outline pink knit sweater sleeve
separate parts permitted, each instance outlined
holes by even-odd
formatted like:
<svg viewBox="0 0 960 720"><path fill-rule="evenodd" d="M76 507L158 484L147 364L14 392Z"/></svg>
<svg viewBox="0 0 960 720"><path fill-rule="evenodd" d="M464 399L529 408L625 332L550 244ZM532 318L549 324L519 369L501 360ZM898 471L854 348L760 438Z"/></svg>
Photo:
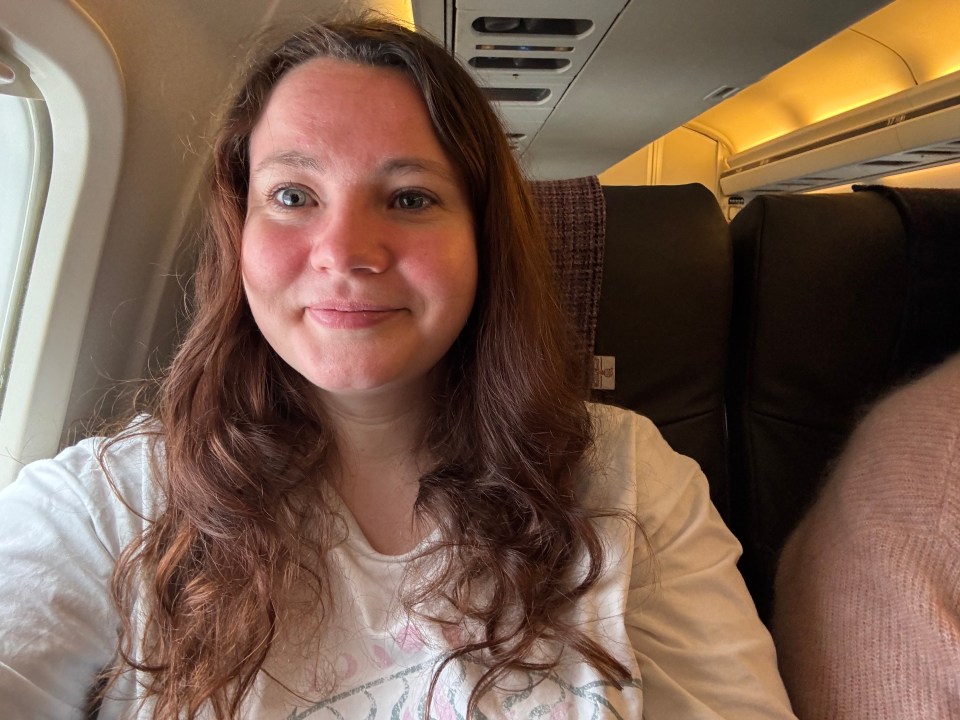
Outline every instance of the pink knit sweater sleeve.
<svg viewBox="0 0 960 720"><path fill-rule="evenodd" d="M960 356L956 356L930 374L886 398L867 417L850 440L819 500L788 542L777 574L774 631L783 676L799 720L960 718Z"/></svg>

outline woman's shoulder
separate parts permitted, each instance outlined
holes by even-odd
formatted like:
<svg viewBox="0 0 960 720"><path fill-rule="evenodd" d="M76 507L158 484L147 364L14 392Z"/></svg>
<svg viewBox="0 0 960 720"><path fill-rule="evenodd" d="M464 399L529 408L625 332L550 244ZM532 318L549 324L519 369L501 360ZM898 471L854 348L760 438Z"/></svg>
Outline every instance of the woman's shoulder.
<svg viewBox="0 0 960 720"><path fill-rule="evenodd" d="M635 446L639 444L642 449L653 449L661 443L665 442L655 424L644 416L633 411L613 405L590 402L585 404L593 422L595 442L604 445L619 443L627 443Z"/></svg>
<svg viewBox="0 0 960 720"><path fill-rule="evenodd" d="M157 424L147 416L139 416L112 437L97 436L84 439L64 449L53 458L35 461L25 465L12 485L5 489L4 495L15 501L38 503L58 509L77 509L97 520L141 526L143 519L154 517L160 494L157 474L162 462L163 446Z"/></svg>
<svg viewBox="0 0 960 720"><path fill-rule="evenodd" d="M695 461L674 451L651 420L634 412L614 406L589 403L588 408L594 423L594 451L585 466L587 470L587 497L590 504L622 507L637 512L639 520L648 529L657 527L665 516L676 510L677 506L709 495L706 479Z"/></svg>
<svg viewBox="0 0 960 720"><path fill-rule="evenodd" d="M871 409L858 430L880 436L887 434L897 439L913 433L922 438L934 437L948 440L960 432L960 415L955 411L960 402L960 352L911 382L896 389L880 401ZM886 445L887 437L880 437L879 442Z"/></svg>
<svg viewBox="0 0 960 720"><path fill-rule="evenodd" d="M656 425L648 418L635 412L615 406L588 402L587 407L593 421L595 447L600 455L610 459L618 458L636 466L639 472L655 475L679 471L685 476L700 469L696 462L674 451L663 437Z"/></svg>
<svg viewBox="0 0 960 720"><path fill-rule="evenodd" d="M829 516L842 515L842 527L861 531L885 528L893 532L901 532L903 528L912 528L912 532L936 533L944 522L949 523L951 536L960 522L960 485L955 481L960 462L960 366L960 355L956 355L924 376L894 391L874 406L859 425L836 463L833 475L816 507L818 512Z"/></svg>

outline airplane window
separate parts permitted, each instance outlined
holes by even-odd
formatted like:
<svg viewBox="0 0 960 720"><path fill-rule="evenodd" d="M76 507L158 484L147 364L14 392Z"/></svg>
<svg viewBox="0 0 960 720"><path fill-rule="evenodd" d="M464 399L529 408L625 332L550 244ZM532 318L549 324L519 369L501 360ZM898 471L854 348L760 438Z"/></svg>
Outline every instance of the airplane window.
<svg viewBox="0 0 960 720"><path fill-rule="evenodd" d="M34 252L51 166L51 138L49 121L44 102L24 77L24 67L7 58L0 58L0 159L0 185L4 190L0 195L0 268L0 408L8 385L10 363L16 329L19 323L23 296Z"/></svg>
<svg viewBox="0 0 960 720"><path fill-rule="evenodd" d="M14 480L23 463L56 453L61 441L73 382L79 363L82 334L87 322L121 165L124 136L123 82L116 55L99 26L75 4L56 0L32 0L27 10L22 0L0 0L0 192L0 317L3 332L0 359L3 398L0 407L0 488Z"/></svg>

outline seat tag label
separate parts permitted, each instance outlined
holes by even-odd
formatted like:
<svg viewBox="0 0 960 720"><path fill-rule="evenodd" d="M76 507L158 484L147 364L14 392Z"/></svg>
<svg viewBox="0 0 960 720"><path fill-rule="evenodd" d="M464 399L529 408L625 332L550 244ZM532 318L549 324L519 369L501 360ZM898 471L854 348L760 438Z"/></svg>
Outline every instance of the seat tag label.
<svg viewBox="0 0 960 720"><path fill-rule="evenodd" d="M615 389L615 356L593 356L593 380L592 389L597 390L611 390Z"/></svg>

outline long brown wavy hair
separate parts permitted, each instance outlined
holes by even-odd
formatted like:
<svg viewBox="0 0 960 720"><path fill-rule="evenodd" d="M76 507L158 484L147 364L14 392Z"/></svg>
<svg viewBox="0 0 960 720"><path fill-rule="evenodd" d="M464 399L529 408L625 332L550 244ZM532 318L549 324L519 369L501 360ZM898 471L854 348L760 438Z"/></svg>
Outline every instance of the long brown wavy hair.
<svg viewBox="0 0 960 720"><path fill-rule="evenodd" d="M273 87L292 68L319 56L404 72L422 93L437 137L464 179L474 215L479 269L476 306L443 363L425 443L438 462L422 477L414 511L439 526L442 541L429 552L441 570L405 591L402 602L412 613L437 602L481 632L450 653L434 674L431 693L445 662L469 656L487 669L469 698L468 717L476 710L478 699L511 669L551 670L565 649L575 651L614 685L630 676L627 668L567 619L568 612L601 575L604 557L595 517L577 498L577 471L593 439L569 325L553 293L548 251L526 183L512 156L499 120L471 78L445 50L423 35L369 15L350 21L315 24L288 37L255 60L225 113L214 140L206 221L194 283L194 308L190 327L149 408L162 442L155 469L163 500L162 512L121 556L112 583L124 623L113 681L132 668L146 673L145 697L155 700L155 718L194 717L208 704L219 720L236 716L271 650L292 591L311 590L319 623L330 610L323 556L340 538L337 521L319 489L336 447L312 400L307 381L280 359L257 330L241 285L240 240L246 213L249 139ZM130 623L141 582L148 592L146 631L138 640ZM553 660L531 661L533 648L555 647Z"/></svg>

